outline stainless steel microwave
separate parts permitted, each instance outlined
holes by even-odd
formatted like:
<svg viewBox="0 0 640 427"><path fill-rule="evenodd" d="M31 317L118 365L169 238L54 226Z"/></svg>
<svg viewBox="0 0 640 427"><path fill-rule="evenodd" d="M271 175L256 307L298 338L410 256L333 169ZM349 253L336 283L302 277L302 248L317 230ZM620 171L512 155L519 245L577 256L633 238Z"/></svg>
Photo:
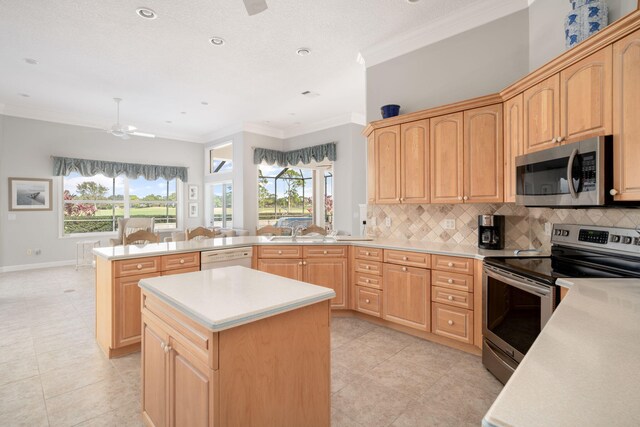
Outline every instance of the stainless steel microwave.
<svg viewBox="0 0 640 427"><path fill-rule="evenodd" d="M611 203L611 198L608 193L612 178L612 136L601 136L516 157L516 204L532 207L575 207L604 206Z"/></svg>

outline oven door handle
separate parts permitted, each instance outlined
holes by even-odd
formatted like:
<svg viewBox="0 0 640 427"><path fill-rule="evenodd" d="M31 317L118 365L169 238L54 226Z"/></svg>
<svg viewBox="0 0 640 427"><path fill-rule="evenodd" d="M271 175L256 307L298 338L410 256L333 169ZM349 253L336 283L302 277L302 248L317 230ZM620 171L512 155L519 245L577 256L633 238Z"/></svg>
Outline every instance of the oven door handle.
<svg viewBox="0 0 640 427"><path fill-rule="evenodd" d="M485 273L489 276L502 281L510 285L530 293L534 293L538 295L546 297L552 292L549 288L542 286L538 286L526 283L520 282L516 280L511 277L504 275L492 269L485 268Z"/></svg>
<svg viewBox="0 0 640 427"><path fill-rule="evenodd" d="M578 154L578 149L574 149L571 154L568 161L567 173L568 187L570 192L573 199L577 199L578 197L575 187L573 183L573 167L576 157Z"/></svg>

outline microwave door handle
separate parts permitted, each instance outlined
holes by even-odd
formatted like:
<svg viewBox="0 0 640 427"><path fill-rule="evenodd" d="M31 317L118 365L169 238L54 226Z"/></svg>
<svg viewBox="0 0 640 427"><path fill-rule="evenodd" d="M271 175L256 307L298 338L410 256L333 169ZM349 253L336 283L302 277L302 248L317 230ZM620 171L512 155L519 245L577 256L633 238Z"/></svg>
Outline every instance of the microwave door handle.
<svg viewBox="0 0 640 427"><path fill-rule="evenodd" d="M578 153L578 149L574 149L571 154L568 161L567 173L568 185L569 190L573 199L577 199L578 197L576 190L573 183L573 167L576 157Z"/></svg>

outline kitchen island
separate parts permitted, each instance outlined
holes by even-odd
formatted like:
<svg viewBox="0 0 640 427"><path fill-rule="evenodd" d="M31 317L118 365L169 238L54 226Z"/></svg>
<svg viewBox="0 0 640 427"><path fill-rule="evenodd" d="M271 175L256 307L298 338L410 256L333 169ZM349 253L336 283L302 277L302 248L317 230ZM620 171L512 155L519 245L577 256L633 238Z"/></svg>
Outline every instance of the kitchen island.
<svg viewBox="0 0 640 427"><path fill-rule="evenodd" d="M330 426L330 299L336 295L333 290L240 267L228 267L220 269L140 280L142 292L142 349L143 417L147 425L224 426Z"/></svg>

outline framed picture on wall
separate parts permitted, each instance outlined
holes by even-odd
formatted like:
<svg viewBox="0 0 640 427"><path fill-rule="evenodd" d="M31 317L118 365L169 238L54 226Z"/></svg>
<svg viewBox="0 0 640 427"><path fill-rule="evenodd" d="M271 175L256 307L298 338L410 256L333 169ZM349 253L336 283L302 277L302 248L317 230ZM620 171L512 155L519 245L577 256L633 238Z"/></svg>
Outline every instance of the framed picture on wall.
<svg viewBox="0 0 640 427"><path fill-rule="evenodd" d="M47 211L52 210L52 179L24 178L9 178L9 211Z"/></svg>
<svg viewBox="0 0 640 427"><path fill-rule="evenodd" d="M198 186L196 185L190 185L189 184L188 189L189 200L198 200Z"/></svg>
<svg viewBox="0 0 640 427"><path fill-rule="evenodd" d="M194 218L198 217L198 203L192 202L190 203L189 204L189 216L190 218Z"/></svg>

